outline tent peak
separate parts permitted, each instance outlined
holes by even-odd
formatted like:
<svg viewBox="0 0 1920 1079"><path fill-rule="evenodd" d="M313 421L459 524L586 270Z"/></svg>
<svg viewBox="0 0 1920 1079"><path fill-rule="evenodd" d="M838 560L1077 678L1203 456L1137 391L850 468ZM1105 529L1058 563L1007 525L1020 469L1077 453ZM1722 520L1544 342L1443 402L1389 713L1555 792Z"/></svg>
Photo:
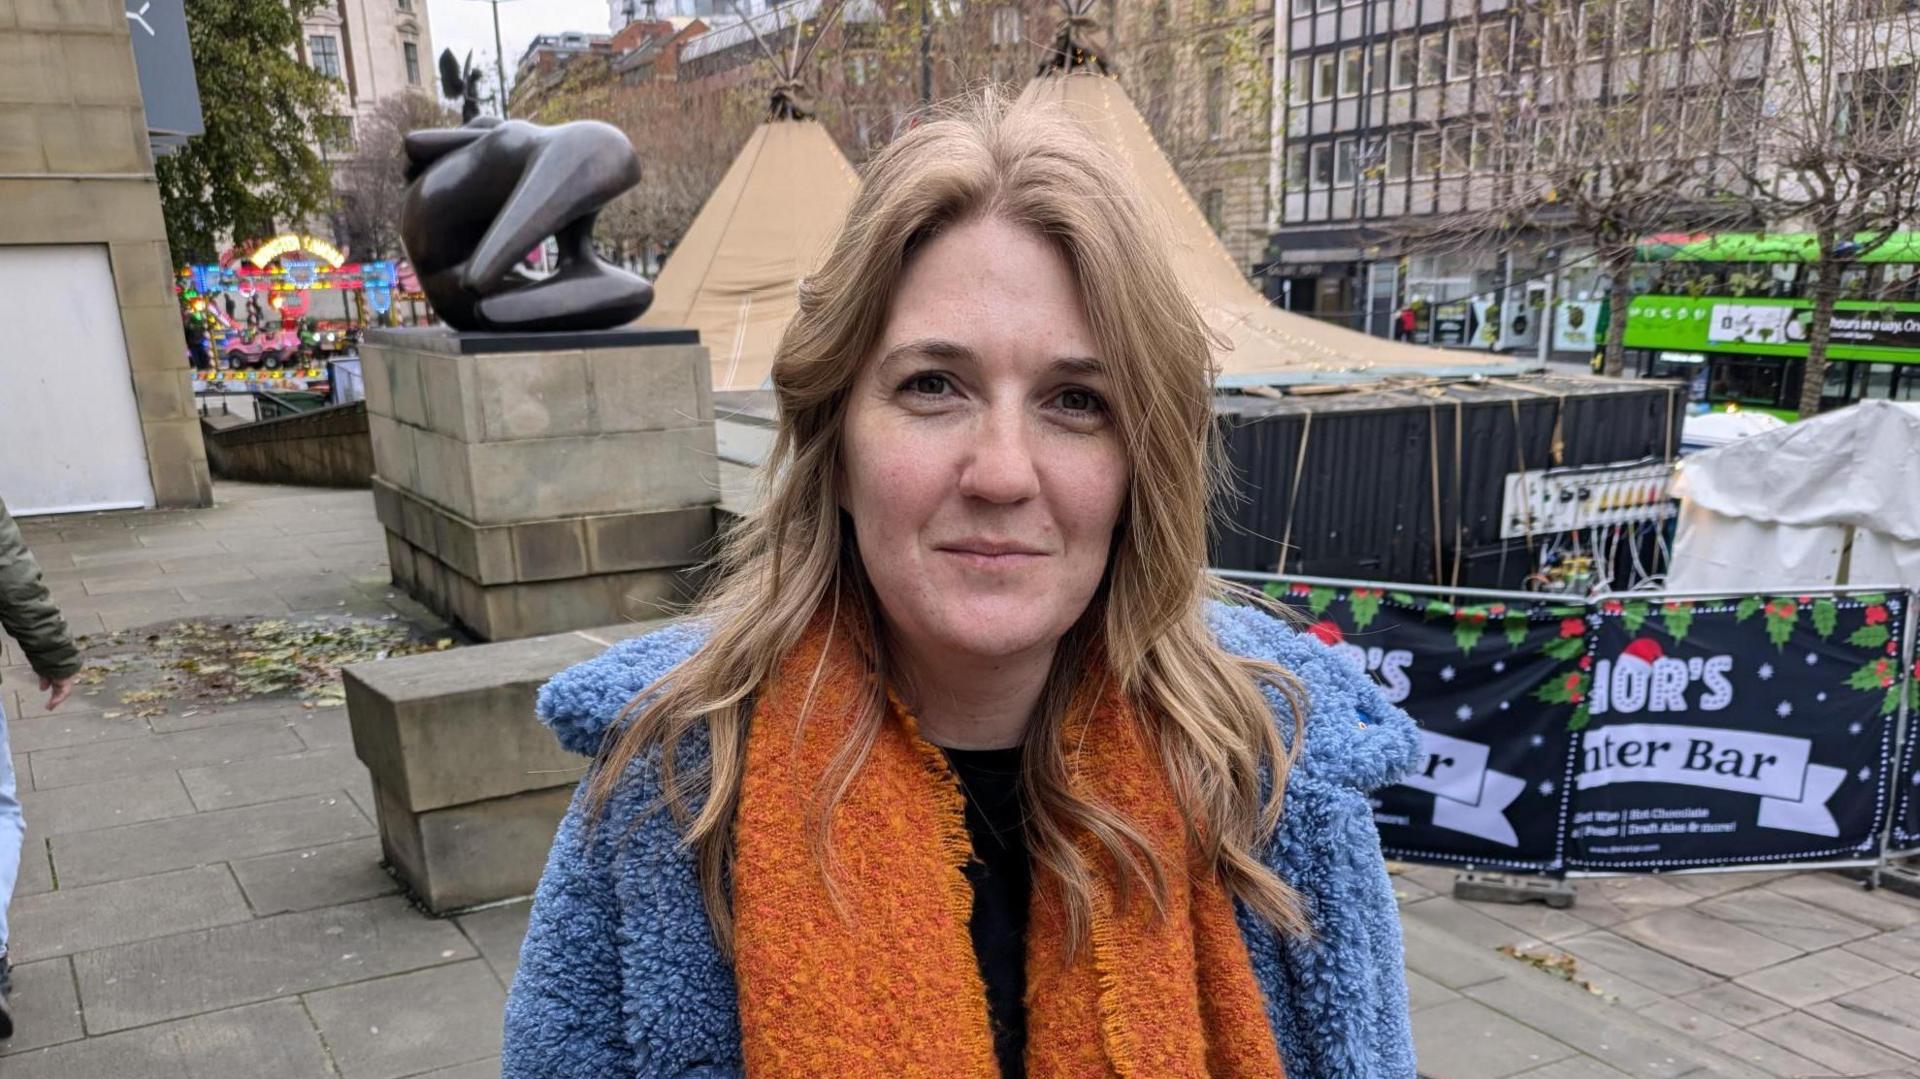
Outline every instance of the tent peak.
<svg viewBox="0 0 1920 1079"><path fill-rule="evenodd" d="M1052 73L1070 73L1082 70L1090 70L1105 74L1113 73L1108 61L1105 34L1093 12L1094 0L1060 0L1061 18L1053 39L1046 49L1036 77Z"/></svg>

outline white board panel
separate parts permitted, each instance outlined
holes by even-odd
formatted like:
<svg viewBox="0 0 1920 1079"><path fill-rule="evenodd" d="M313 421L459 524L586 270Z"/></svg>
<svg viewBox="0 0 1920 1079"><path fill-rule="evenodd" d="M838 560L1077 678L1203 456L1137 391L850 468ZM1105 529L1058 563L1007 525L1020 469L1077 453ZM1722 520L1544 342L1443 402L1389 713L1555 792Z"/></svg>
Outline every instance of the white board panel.
<svg viewBox="0 0 1920 1079"><path fill-rule="evenodd" d="M14 515L152 506L154 500L107 247L92 245L0 245L0 408L0 494Z"/></svg>

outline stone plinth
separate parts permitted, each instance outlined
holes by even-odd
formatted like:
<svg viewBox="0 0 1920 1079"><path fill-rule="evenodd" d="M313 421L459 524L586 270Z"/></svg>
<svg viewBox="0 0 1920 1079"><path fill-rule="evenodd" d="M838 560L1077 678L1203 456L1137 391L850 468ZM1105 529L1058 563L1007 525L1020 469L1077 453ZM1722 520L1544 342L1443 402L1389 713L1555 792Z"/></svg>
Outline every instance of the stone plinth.
<svg viewBox="0 0 1920 1079"><path fill-rule="evenodd" d="M385 660L346 668L344 676L354 748L372 778L381 842L388 862L428 910L442 914L531 893L540 875L556 826L588 761L564 750L534 715L534 697L539 685L563 668L595 656L620 637L644 631L644 625L624 625L615 630L568 633Z"/></svg>
<svg viewBox="0 0 1920 1079"><path fill-rule="evenodd" d="M688 596L714 530L718 466L707 354L691 330L645 330L515 335L461 334L443 330L383 330L370 333L362 350L378 515L386 530L394 583L488 641L509 639L658 616Z"/></svg>

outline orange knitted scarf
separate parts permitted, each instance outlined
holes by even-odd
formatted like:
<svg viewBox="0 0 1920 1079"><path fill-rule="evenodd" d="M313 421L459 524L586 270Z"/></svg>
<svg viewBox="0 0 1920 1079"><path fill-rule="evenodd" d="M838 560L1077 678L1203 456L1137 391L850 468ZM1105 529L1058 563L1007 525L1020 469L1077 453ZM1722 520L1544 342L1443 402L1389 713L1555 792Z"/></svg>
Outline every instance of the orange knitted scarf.
<svg viewBox="0 0 1920 1079"><path fill-rule="evenodd" d="M984 989L968 931L973 895L962 868L972 854L962 793L938 749L918 736L914 717L895 707L833 814L833 875L846 915L835 907L813 849L809 811L820 779L851 730L868 687L870 666L844 627L833 634L818 620L762 693L752 720L736 826L733 897L736 977L747 1074L757 1077L953 1076L982 1079L998 1076ZM1276 1077L1283 1071L1229 894L1191 851L1178 804L1130 709L1116 695L1076 710L1065 732L1082 792L1124 813L1150 842L1169 873L1166 917L1161 919L1140 887L1124 911L1115 902L1113 866L1099 857L1091 947L1069 962L1058 882L1036 867L1027 946L1028 1073L1036 1079L1095 1077Z"/></svg>

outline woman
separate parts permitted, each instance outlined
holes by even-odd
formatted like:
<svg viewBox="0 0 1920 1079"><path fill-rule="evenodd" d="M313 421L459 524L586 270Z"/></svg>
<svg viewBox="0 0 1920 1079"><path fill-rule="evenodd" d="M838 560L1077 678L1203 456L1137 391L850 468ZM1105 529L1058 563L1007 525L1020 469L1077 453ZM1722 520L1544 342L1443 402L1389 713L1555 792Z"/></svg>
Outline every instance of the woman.
<svg viewBox="0 0 1920 1079"><path fill-rule="evenodd" d="M975 112L917 126L874 160L841 237L802 293L773 370L781 421L762 508L730 538L699 618L620 645L548 684L539 707L566 746L600 755L562 824L536 898L508 1011L503 1071L509 1076L703 1076L1412 1076L1413 1069L1398 923L1365 792L1404 771L1417 744L1411 724L1363 675L1264 612L1214 602L1223 587L1204 576L1211 412L1207 336L1115 162L1062 113L989 99Z"/></svg>

